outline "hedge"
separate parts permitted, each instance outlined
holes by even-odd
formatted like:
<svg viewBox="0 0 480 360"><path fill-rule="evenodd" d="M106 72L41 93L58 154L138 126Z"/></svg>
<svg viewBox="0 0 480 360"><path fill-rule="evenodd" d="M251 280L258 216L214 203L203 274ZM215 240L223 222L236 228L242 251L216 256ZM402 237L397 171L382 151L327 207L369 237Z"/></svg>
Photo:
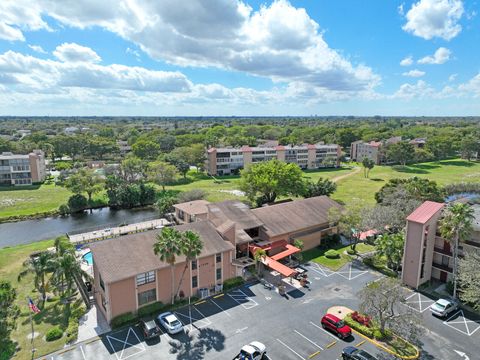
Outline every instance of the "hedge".
<svg viewBox="0 0 480 360"><path fill-rule="evenodd" d="M137 316L131 312L129 312L117 316L111 320L111 327L113 328L117 328L121 326L135 322L137 320Z"/></svg>
<svg viewBox="0 0 480 360"><path fill-rule="evenodd" d="M233 288L243 285L245 282L245 281L242 277L238 276L230 279L225 280L223 284L223 290L226 291L227 291Z"/></svg>
<svg viewBox="0 0 480 360"><path fill-rule="evenodd" d="M325 255L326 258L333 259L339 258L340 254L335 250L333 249L329 249L331 250L326 251L324 255Z"/></svg>
<svg viewBox="0 0 480 360"><path fill-rule="evenodd" d="M154 302L156 303L149 304L139 308L137 313L139 317L142 317L150 315L161 311L166 306L161 302Z"/></svg>
<svg viewBox="0 0 480 360"><path fill-rule="evenodd" d="M353 329L370 338L373 338L374 334L374 328L365 326L352 319L351 314L349 314L343 319L345 323Z"/></svg>
<svg viewBox="0 0 480 360"><path fill-rule="evenodd" d="M62 337L63 333L63 331L57 326L58 327L54 327L47 331L46 336L46 341L53 341L58 339Z"/></svg>

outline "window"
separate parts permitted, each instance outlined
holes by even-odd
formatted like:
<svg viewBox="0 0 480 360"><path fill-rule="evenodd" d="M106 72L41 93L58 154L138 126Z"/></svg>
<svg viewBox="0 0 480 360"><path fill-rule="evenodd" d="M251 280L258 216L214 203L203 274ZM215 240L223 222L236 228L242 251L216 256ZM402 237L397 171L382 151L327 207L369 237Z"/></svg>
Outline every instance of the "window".
<svg viewBox="0 0 480 360"><path fill-rule="evenodd" d="M197 276L193 276L192 279L192 288L197 288L198 286L198 280Z"/></svg>
<svg viewBox="0 0 480 360"><path fill-rule="evenodd" d="M136 282L137 286L138 286L153 282L155 281L155 271L150 271L145 273L137 275L136 278Z"/></svg>
<svg viewBox="0 0 480 360"><path fill-rule="evenodd" d="M222 270L223 269L219 268L217 269L216 270L216 279L217 281L222 279Z"/></svg>
<svg viewBox="0 0 480 360"><path fill-rule="evenodd" d="M101 287L105 292L105 286L102 278L101 277L100 275L99 277L99 282Z"/></svg>
<svg viewBox="0 0 480 360"><path fill-rule="evenodd" d="M191 264L191 268L192 270L196 270L197 268L197 260L192 260Z"/></svg>
<svg viewBox="0 0 480 360"><path fill-rule="evenodd" d="M217 253L219 254L216 254L216 263L220 263L222 258L221 253Z"/></svg>
<svg viewBox="0 0 480 360"><path fill-rule="evenodd" d="M138 306L142 306L142 305L156 301L156 289L152 289L139 293L138 294Z"/></svg>

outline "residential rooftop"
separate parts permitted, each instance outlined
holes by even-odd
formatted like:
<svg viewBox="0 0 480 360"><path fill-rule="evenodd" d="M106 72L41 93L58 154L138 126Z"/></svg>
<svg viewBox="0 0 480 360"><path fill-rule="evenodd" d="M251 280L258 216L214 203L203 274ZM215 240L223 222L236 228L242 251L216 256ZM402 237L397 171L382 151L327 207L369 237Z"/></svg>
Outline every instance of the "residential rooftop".
<svg viewBox="0 0 480 360"><path fill-rule="evenodd" d="M416 209L407 217L407 221L410 221L422 224L424 224L430 220L437 212L443 208L445 204L431 201L426 201Z"/></svg>

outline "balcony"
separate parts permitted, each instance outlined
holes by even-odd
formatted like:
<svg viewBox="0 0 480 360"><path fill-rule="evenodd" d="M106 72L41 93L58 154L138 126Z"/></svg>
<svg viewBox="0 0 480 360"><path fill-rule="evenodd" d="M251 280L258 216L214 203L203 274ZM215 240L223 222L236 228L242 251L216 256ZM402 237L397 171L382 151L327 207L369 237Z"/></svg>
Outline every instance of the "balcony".
<svg viewBox="0 0 480 360"><path fill-rule="evenodd" d="M476 248L480 248L480 242L472 241L465 241L464 243L469 246L476 247Z"/></svg>
<svg viewBox="0 0 480 360"><path fill-rule="evenodd" d="M446 265L444 265L433 262L432 265L432 267L437 268L437 269L451 273L453 273L453 269Z"/></svg>
<svg viewBox="0 0 480 360"><path fill-rule="evenodd" d="M434 252L444 255L446 255L452 257L453 257L453 255L452 251L449 251L442 248L436 247L434 247Z"/></svg>

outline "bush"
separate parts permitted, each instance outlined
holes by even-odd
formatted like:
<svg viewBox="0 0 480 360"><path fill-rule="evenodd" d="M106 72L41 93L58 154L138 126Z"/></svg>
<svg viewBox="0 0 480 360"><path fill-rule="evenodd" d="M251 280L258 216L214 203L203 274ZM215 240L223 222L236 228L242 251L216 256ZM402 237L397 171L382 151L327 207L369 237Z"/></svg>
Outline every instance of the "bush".
<svg viewBox="0 0 480 360"><path fill-rule="evenodd" d="M57 326L58 327L54 327L47 331L46 336L46 341L53 341L58 339L62 337L63 333L63 331Z"/></svg>
<svg viewBox="0 0 480 360"><path fill-rule="evenodd" d="M356 255L357 253L357 251L350 248L347 249L347 254L352 255Z"/></svg>
<svg viewBox="0 0 480 360"><path fill-rule="evenodd" d="M142 317L157 313L161 311L165 306L162 302L157 302L143 306L142 307L138 309L137 313L139 317Z"/></svg>
<svg viewBox="0 0 480 360"><path fill-rule="evenodd" d="M72 213L73 212L78 212L82 211L87 207L88 203L86 197L80 194L73 194L68 200L68 206Z"/></svg>
<svg viewBox="0 0 480 360"><path fill-rule="evenodd" d="M68 205L67 204L63 204L59 206L59 211L60 215L64 216L69 214L70 213L70 209Z"/></svg>
<svg viewBox="0 0 480 360"><path fill-rule="evenodd" d="M113 328L117 328L122 326L136 321L137 319L136 315L131 312L128 312L117 316L111 320L111 327Z"/></svg>
<svg viewBox="0 0 480 360"><path fill-rule="evenodd" d="M337 250L331 249L327 251L326 250L325 254L324 254L326 258L332 259L336 259L340 257L340 255Z"/></svg>
<svg viewBox="0 0 480 360"><path fill-rule="evenodd" d="M78 319L77 321L73 321L69 322L69 324L66 330L66 334L67 342L69 343L73 342L77 339L78 335Z"/></svg>
<svg viewBox="0 0 480 360"><path fill-rule="evenodd" d="M454 285L452 281L448 281L446 284L446 291L451 295L453 295Z"/></svg>
<svg viewBox="0 0 480 360"><path fill-rule="evenodd" d="M196 189L184 192L183 192L178 195L178 200L180 203L187 202L204 199L206 195L205 191L201 189Z"/></svg>
<svg viewBox="0 0 480 360"><path fill-rule="evenodd" d="M344 319L344 322L350 327L355 330L368 337L371 338L375 335L374 334L375 329L361 324L353 319L352 318L352 314L348 314Z"/></svg>
<svg viewBox="0 0 480 360"><path fill-rule="evenodd" d="M243 285L245 282L243 278L239 276L229 279L225 280L223 284L223 290L226 291L227 291L233 288Z"/></svg>

